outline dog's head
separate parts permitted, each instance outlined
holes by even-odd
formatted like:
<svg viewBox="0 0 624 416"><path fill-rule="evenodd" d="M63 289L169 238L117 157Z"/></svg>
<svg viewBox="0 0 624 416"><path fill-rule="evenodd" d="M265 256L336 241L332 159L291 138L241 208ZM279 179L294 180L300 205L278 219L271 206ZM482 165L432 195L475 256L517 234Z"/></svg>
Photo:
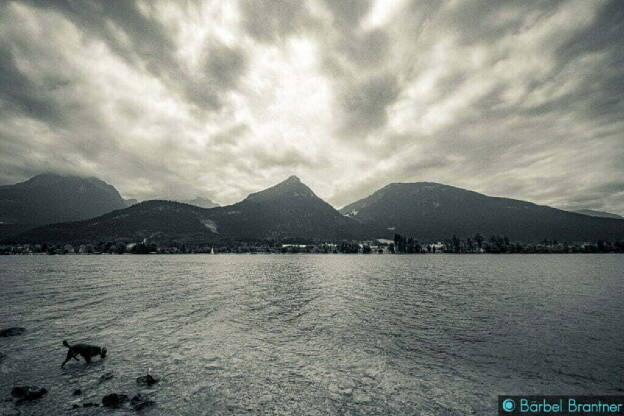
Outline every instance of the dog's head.
<svg viewBox="0 0 624 416"><path fill-rule="evenodd" d="M100 350L100 356L101 358L105 358L107 353L107 351L106 347L102 347Z"/></svg>
<svg viewBox="0 0 624 416"><path fill-rule="evenodd" d="M62 343L65 347L71 349L71 347L65 339Z"/></svg>

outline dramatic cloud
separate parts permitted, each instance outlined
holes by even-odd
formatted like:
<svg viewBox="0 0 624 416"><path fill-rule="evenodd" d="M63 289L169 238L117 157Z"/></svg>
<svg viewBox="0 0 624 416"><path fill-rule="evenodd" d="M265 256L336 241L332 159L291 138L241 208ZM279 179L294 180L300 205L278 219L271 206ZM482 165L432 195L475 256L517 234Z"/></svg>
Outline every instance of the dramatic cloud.
<svg viewBox="0 0 624 416"><path fill-rule="evenodd" d="M352 85L347 85L345 91L340 92L340 100L345 120L341 133L345 135L362 135L372 130L384 128L387 120L387 111L386 107L393 103L399 95L399 90L396 79L393 75L382 75L363 80Z"/></svg>
<svg viewBox="0 0 624 416"><path fill-rule="evenodd" d="M435 181L496 195L573 209L590 208L624 214L624 53L624 4L619 1L497 1L330 0L148 1L115 2L114 7L99 1L10 0L0 3L0 183L14 183L46 170L97 176L116 186L125 197L141 199L210 197L221 203L235 202L294 173L332 204L342 206L390 182Z"/></svg>
<svg viewBox="0 0 624 416"><path fill-rule="evenodd" d="M240 5L240 9L242 16L242 24L247 33L258 41L270 43L282 40L286 37L304 31L312 23L312 19L307 7L306 2L295 0L241 0Z"/></svg>

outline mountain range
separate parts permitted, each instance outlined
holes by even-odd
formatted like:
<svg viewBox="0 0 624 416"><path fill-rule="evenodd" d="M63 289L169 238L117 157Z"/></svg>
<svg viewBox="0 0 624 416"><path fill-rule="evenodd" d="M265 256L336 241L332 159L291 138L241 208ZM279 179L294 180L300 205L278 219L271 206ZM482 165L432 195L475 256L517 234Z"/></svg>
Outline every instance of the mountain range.
<svg viewBox="0 0 624 416"><path fill-rule="evenodd" d="M15 242L69 242L74 243L123 240L182 241L188 243L207 243L224 240L292 239L323 240L365 238L364 227L356 221L343 215L317 196L294 175L286 180L265 190L251 194L244 200L232 205L207 209L179 202L155 200L144 202L85 221L51 225L35 228L10 239Z"/></svg>
<svg viewBox="0 0 624 416"><path fill-rule="evenodd" d="M93 185L103 193L92 201L106 200L105 194L115 202L109 206L96 205L107 212L99 216L81 212L82 220L60 219L67 222L35 227L12 236L5 234L4 242L19 243L78 243L100 241L129 241L180 242L200 244L237 240L301 240L330 241L360 239L391 238L396 233L414 237L421 241L431 241L449 238L454 235L464 238L480 233L484 236L503 235L515 241L534 242L547 238L568 241L620 240L624 238L624 219L594 217L512 199L493 197L451 186L428 182L390 184L367 197L337 210L320 198L295 175L286 180L231 205L208 208L174 201L152 200L128 206L113 187L93 178L66 180L78 189L90 189L83 181ZM39 223L29 219L25 212L20 224L40 224L44 221L54 222L59 217L44 217L45 204L28 207ZM77 216L78 203L68 208L77 198L70 195L51 205L64 207ZM58 199L57 193L41 190L49 200ZM4 205L0 218L5 218Z"/></svg>

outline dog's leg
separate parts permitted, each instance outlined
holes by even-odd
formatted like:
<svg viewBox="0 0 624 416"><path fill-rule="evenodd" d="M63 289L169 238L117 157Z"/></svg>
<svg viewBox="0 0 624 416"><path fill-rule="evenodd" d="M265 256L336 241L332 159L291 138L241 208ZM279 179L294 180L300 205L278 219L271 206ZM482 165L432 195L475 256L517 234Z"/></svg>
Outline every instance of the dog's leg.
<svg viewBox="0 0 624 416"><path fill-rule="evenodd" d="M61 367L63 368L65 364L73 358L74 360L79 361L79 359L75 356L78 354L71 354L69 351L68 353L65 360L62 364Z"/></svg>

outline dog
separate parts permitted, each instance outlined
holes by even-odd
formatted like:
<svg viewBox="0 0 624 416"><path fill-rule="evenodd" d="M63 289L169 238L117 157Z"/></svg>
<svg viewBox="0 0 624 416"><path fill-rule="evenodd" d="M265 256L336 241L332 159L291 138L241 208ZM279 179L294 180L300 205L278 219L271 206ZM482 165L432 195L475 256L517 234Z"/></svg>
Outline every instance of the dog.
<svg viewBox="0 0 624 416"><path fill-rule="evenodd" d="M62 363L61 368L63 368L65 364L73 358L78 362L77 354L83 357L87 364L91 363L91 358L98 355L103 359L106 357L107 351L106 347L101 347L93 345L85 344L77 344L71 345L64 339L63 344L68 350L65 361Z"/></svg>

